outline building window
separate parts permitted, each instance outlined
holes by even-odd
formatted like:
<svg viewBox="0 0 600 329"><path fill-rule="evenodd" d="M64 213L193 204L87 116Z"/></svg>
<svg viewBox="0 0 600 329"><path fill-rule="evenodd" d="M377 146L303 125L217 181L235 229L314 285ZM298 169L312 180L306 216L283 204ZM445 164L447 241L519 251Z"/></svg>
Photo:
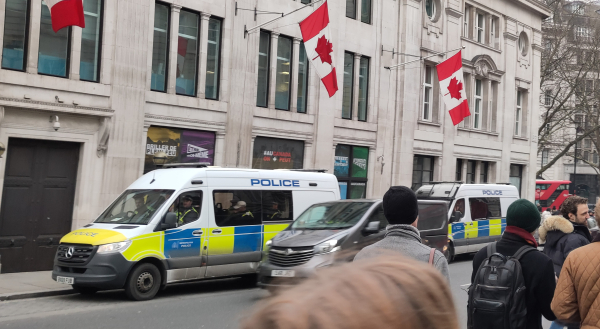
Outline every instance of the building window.
<svg viewBox="0 0 600 329"><path fill-rule="evenodd" d="M346 17L354 19L356 19L356 10L357 12L356 4L356 0L346 0Z"/></svg>
<svg viewBox="0 0 600 329"><path fill-rule="evenodd" d="M484 162L481 162L480 173L480 183L488 183L489 164L490 163L486 161L482 161Z"/></svg>
<svg viewBox="0 0 600 329"><path fill-rule="evenodd" d="M369 24L371 24L371 11L372 3L371 5L372 0L361 0L361 22Z"/></svg>
<svg viewBox="0 0 600 329"><path fill-rule="evenodd" d="M476 38L477 42L482 43L484 42L485 30L485 17L483 14L477 13L476 16L476 24L477 34Z"/></svg>
<svg viewBox="0 0 600 329"><path fill-rule="evenodd" d="M432 181L433 179L434 157L428 156L423 156L415 155L413 159L413 171L412 184L411 188L415 191L423 185Z"/></svg>
<svg viewBox="0 0 600 329"><path fill-rule="evenodd" d="M544 166L548 164L549 156L549 149L544 149L542 152L542 166Z"/></svg>
<svg viewBox="0 0 600 329"><path fill-rule="evenodd" d="M2 60L1 68L14 70L25 71L26 65L28 37L29 9L30 2L27 0L6 0L3 43Z"/></svg>
<svg viewBox="0 0 600 329"><path fill-rule="evenodd" d="M301 0L301 3L304 4L310 4L312 0Z"/></svg>
<svg viewBox="0 0 600 329"><path fill-rule="evenodd" d="M456 164L456 172L455 181L458 182L462 181L462 177L463 161L462 159L457 159Z"/></svg>
<svg viewBox="0 0 600 329"><path fill-rule="evenodd" d="M261 30L260 35L259 48L258 71L257 94L257 106L262 107L267 107L268 103L269 72L270 54L270 33Z"/></svg>
<svg viewBox="0 0 600 329"><path fill-rule="evenodd" d="M598 164L599 158L598 159L598 154L595 150L593 153L593 160L592 160L594 164Z"/></svg>
<svg viewBox="0 0 600 329"><path fill-rule="evenodd" d="M152 63L151 90L165 92L167 83L168 59L169 28L170 16L170 10L169 6L157 3L156 3L155 7L154 26Z"/></svg>
<svg viewBox="0 0 600 329"><path fill-rule="evenodd" d="M475 175L476 165L476 161L470 160L468 160L467 163L466 184L474 184L475 182Z"/></svg>
<svg viewBox="0 0 600 329"><path fill-rule="evenodd" d="M432 98L433 96L433 67L426 64L425 69L424 89L423 100L423 110L422 119L425 121L431 121Z"/></svg>
<svg viewBox="0 0 600 329"><path fill-rule="evenodd" d="M547 106L551 106L552 104L552 91L548 89L549 90L545 90L544 95L544 105Z"/></svg>
<svg viewBox="0 0 600 329"><path fill-rule="evenodd" d="M356 146L344 145L337 145L335 153L334 173L338 180L340 191L340 195L341 199L357 199L366 197L366 192L368 172L368 162L369 148Z"/></svg>
<svg viewBox="0 0 600 329"><path fill-rule="evenodd" d="M221 31L222 23L221 19L211 18L209 19L208 32L207 57L205 96L208 99L218 99L219 95L220 60Z"/></svg>
<svg viewBox="0 0 600 329"><path fill-rule="evenodd" d="M80 79L88 81L98 82L100 77L100 66L102 35L102 12L103 4L102 0L85 0L84 5L85 27L82 31L80 69Z"/></svg>
<svg viewBox="0 0 600 329"><path fill-rule="evenodd" d="M576 28L576 38L581 40L585 40L589 38L590 38L591 33L590 32L590 28L586 27L578 26Z"/></svg>
<svg viewBox="0 0 600 329"><path fill-rule="evenodd" d="M591 139L587 138L585 138L584 141L584 148L591 148Z"/></svg>
<svg viewBox="0 0 600 329"><path fill-rule="evenodd" d="M515 124L514 135L516 136L520 136L521 131L522 113L522 93L519 89L519 91L517 91L517 102L515 114Z"/></svg>
<svg viewBox="0 0 600 329"><path fill-rule="evenodd" d="M360 59L359 66L358 103L358 121L367 121L368 95L369 71L369 58L363 56Z"/></svg>
<svg viewBox="0 0 600 329"><path fill-rule="evenodd" d="M262 137L260 136L255 138L253 150L252 168L261 169L303 169L304 151L304 141Z"/></svg>
<svg viewBox="0 0 600 329"><path fill-rule="evenodd" d="M196 96L196 85L198 54L198 42L199 20L199 15L185 10L180 10L180 16L178 36L176 80L176 93L181 95Z"/></svg>
<svg viewBox="0 0 600 329"><path fill-rule="evenodd" d="M48 75L63 77L68 77L69 57L70 43L71 27L64 28L55 33L52 29L52 25L50 11L46 3L42 1L40 29L39 57L38 62L38 73Z"/></svg>
<svg viewBox="0 0 600 329"><path fill-rule="evenodd" d="M525 32L521 32L518 39L518 47L519 51L522 56L526 56L528 52L528 48L529 44L528 38Z"/></svg>
<svg viewBox="0 0 600 329"><path fill-rule="evenodd" d="M298 79L298 86L297 111L300 113L307 113L307 104L308 82L308 75L309 65L304 44L305 43L301 42L299 48L299 56Z"/></svg>
<svg viewBox="0 0 600 329"><path fill-rule="evenodd" d="M475 104L474 117L473 128L476 129L481 129L482 117L483 96L482 91L482 80L476 79L475 82Z"/></svg>
<svg viewBox="0 0 600 329"><path fill-rule="evenodd" d="M519 196L521 194L521 190L522 176L523 166L521 165L517 165L512 164L510 165L509 180L510 184L516 186L519 192Z"/></svg>
<svg viewBox="0 0 600 329"><path fill-rule="evenodd" d="M463 34L465 38L469 38L469 7L465 5L465 7L463 19Z"/></svg>
<svg viewBox="0 0 600 329"><path fill-rule="evenodd" d="M352 119L352 110L353 88L354 62L354 54L345 51L344 58L344 65L343 88L342 113L342 118L347 119Z"/></svg>
<svg viewBox="0 0 600 329"><path fill-rule="evenodd" d="M292 39L284 36L279 36L278 41L277 51L276 74L275 97L275 108L282 110L289 110L290 104L290 90L291 69L292 47Z"/></svg>
<svg viewBox="0 0 600 329"><path fill-rule="evenodd" d="M426 13L429 19L432 20L435 18L437 8L434 0L426 0L425 3L425 5Z"/></svg>

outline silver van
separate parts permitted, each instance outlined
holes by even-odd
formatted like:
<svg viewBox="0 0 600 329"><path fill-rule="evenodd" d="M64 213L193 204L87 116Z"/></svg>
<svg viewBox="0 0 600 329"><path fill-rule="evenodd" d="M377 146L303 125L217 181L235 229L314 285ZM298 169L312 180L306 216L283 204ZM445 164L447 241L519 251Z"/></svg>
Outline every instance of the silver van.
<svg viewBox="0 0 600 329"><path fill-rule="evenodd" d="M307 209L287 228L267 242L259 268L258 286L268 288L295 283L314 274L315 270L342 262L352 261L357 253L363 248L384 238L388 223L384 215L381 200L355 199L357 200L341 200L315 204ZM419 225L423 242L444 252L447 247L448 217L448 202L436 200L419 200ZM444 245L438 245L440 240Z"/></svg>

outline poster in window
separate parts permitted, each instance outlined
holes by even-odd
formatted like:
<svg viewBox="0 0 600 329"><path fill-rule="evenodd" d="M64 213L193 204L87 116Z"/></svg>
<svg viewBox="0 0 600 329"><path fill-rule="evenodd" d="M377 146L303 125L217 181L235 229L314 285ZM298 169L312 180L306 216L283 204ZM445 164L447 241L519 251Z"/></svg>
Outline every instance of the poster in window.
<svg viewBox="0 0 600 329"><path fill-rule="evenodd" d="M252 164L252 168L261 169L303 169L304 146L304 142L300 141L261 137L257 137L254 143L254 147Z"/></svg>
<svg viewBox="0 0 600 329"><path fill-rule="evenodd" d="M335 176L340 177L348 177L349 173L349 164L350 150L350 146L346 145L337 145L335 153L334 172Z"/></svg>
<svg viewBox="0 0 600 329"><path fill-rule="evenodd" d="M166 163L176 163L179 159L179 153L181 134L181 130L179 129L158 127L151 127L148 129L146 146L145 159L144 174L155 169L156 169L153 159L154 154L161 151L167 154L168 157Z"/></svg>
<svg viewBox="0 0 600 329"><path fill-rule="evenodd" d="M208 165L213 165L214 157L215 135L213 132L198 131L188 130L184 130L181 134L181 143L180 162L185 163L196 163Z"/></svg>
<svg viewBox="0 0 600 329"><path fill-rule="evenodd" d="M367 173L368 159L369 149L366 147L353 147L352 173L352 177L361 178L367 178Z"/></svg>

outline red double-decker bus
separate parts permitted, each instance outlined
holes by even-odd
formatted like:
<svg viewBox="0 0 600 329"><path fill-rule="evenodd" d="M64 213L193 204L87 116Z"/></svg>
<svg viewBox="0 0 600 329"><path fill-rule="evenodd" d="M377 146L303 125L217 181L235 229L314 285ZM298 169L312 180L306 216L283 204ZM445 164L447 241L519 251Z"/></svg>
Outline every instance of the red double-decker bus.
<svg viewBox="0 0 600 329"><path fill-rule="evenodd" d="M569 191L569 184L571 184L571 181L560 181L540 180L536 180L536 193L535 200L541 205L543 210L550 208L551 211L554 206L558 210L566 198L570 196Z"/></svg>

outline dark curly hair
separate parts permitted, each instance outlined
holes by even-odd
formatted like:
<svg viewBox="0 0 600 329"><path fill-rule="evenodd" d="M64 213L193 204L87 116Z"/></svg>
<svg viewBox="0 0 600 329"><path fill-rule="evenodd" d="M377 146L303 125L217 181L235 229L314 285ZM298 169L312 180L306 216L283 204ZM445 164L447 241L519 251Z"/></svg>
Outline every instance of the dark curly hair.
<svg viewBox="0 0 600 329"><path fill-rule="evenodd" d="M576 215L577 211L578 205L582 204L586 204L587 206L588 200L589 199L578 196L570 196L563 202L560 208L561 213L564 218L569 219L569 214L571 213Z"/></svg>

